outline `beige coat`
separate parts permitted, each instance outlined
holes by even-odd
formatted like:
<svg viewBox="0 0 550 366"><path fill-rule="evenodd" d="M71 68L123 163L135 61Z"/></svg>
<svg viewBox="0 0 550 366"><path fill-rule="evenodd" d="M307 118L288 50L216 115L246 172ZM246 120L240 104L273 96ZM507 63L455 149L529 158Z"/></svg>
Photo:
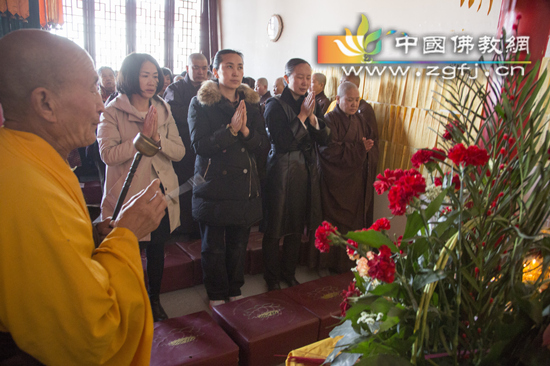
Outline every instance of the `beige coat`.
<svg viewBox="0 0 550 366"><path fill-rule="evenodd" d="M130 103L129 98L124 94L119 94L107 107L100 120L98 131L98 138L100 154L107 167L103 199L101 205L101 215L102 219L112 215L119 195L132 163L136 150L133 144L133 140L138 133L143 131L144 118ZM149 185L152 180L152 168L160 179L168 198L168 210L171 232L179 226L179 202L178 179L173 169L172 162L181 160L185 153L185 149L172 116L169 105L160 98L156 97L151 100L158 113L158 129L162 150L152 158L143 156L132 181L131 186L125 200L125 203L134 195ZM141 240L151 240L149 236L140 239Z"/></svg>

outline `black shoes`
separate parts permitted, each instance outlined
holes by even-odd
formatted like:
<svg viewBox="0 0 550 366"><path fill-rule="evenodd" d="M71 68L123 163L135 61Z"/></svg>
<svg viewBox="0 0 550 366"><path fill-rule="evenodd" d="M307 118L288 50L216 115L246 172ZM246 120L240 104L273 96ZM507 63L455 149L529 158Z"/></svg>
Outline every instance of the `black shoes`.
<svg viewBox="0 0 550 366"><path fill-rule="evenodd" d="M271 282L273 283L267 282L268 292L278 290L282 289L281 288L279 282Z"/></svg>
<svg viewBox="0 0 550 366"><path fill-rule="evenodd" d="M287 287L292 287L300 284L296 279L294 276L292 279L284 279L284 282L289 286Z"/></svg>
<svg viewBox="0 0 550 366"><path fill-rule="evenodd" d="M160 301L159 297L151 297L150 300L152 311L154 322L156 322L168 319L168 316L160 303Z"/></svg>

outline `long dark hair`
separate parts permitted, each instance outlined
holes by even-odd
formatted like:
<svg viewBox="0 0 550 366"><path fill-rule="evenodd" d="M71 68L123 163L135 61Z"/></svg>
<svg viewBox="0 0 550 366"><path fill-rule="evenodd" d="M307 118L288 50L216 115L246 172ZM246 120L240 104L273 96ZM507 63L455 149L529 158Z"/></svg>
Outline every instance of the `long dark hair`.
<svg viewBox="0 0 550 366"><path fill-rule="evenodd" d="M285 75L289 77L294 71L297 66L301 64L308 64L311 68L311 65L306 60L299 58L293 58L286 63L285 68Z"/></svg>
<svg viewBox="0 0 550 366"><path fill-rule="evenodd" d="M244 63L244 55L240 52L235 50L229 49L224 49L219 51L218 51L214 57L212 64L213 69L219 69L220 64L223 60L222 56L226 54L236 54L240 56Z"/></svg>
<svg viewBox="0 0 550 366"><path fill-rule="evenodd" d="M132 53L125 58L121 66L116 83L117 85L117 90L121 93L125 94L129 97L135 94L141 94L141 91L139 79L140 70L143 64L148 61L154 64L158 73L159 83L158 83L155 95L159 93L162 90L164 81L163 78L163 72L157 61L149 54L141 53Z"/></svg>

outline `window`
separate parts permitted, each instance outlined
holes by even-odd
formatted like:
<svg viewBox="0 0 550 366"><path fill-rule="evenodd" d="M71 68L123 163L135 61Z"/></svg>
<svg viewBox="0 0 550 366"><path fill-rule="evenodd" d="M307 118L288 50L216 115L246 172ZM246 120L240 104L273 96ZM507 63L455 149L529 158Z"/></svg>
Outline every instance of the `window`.
<svg viewBox="0 0 550 366"><path fill-rule="evenodd" d="M118 71L125 56L131 51L149 53L158 61L161 66L166 66L176 73L181 73L185 68L189 54L200 51L200 26L201 0L65 0L63 5L65 23L61 28L53 29L52 33L69 38L87 50L95 61L97 67L109 66ZM85 9L94 9L89 11Z"/></svg>

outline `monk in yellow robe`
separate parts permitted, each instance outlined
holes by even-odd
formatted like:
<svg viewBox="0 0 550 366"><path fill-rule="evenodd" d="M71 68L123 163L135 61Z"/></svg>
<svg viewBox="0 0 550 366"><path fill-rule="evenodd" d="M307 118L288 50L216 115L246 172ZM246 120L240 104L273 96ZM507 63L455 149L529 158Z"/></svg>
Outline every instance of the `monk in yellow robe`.
<svg viewBox="0 0 550 366"><path fill-rule="evenodd" d="M344 82L338 87L337 104L334 110L325 115L326 122L331 131L331 142L325 147L319 147L320 177L323 218L339 228L337 229L344 234L352 230L358 230L371 225L367 222L368 210L373 197L368 195L369 160L368 155L373 147L372 131L367 121L362 114L358 112L360 101L359 91L355 84L348 82ZM332 247L329 267L339 272L343 272L349 270L353 264L341 248Z"/></svg>
<svg viewBox="0 0 550 366"><path fill-rule="evenodd" d="M159 190L158 180L130 200L124 207L116 221L106 220L98 225L98 231L108 234L96 250L94 243L92 225L78 180L66 162L70 150L92 144L95 139L95 130L104 107L97 86L97 77L92 60L86 52L69 40L38 30L14 31L0 40L0 101L4 110L5 122L0 131L0 275L0 364L93 365L149 365L153 333L153 320L144 281L137 238L143 237L156 228L164 214L166 202Z"/></svg>

